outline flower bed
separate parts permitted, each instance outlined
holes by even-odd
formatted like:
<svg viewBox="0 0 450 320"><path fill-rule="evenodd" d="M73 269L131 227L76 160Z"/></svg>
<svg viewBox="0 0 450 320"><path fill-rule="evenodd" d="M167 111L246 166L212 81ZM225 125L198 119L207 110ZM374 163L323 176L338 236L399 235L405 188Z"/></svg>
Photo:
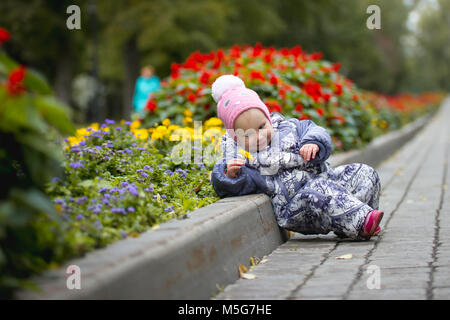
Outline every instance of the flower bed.
<svg viewBox="0 0 450 320"><path fill-rule="evenodd" d="M64 165L65 171L65 179L56 178L48 185L47 192L51 197L63 218L77 230L80 238L78 249L82 252L104 245L128 236L137 236L151 227L172 218L181 217L188 212L216 201L218 198L208 180L211 167L201 163L194 164L194 151L189 157L189 162L176 164L173 160L171 152L173 146L181 143L177 141L177 135L182 136L183 131L189 134L189 140L193 135L193 128L171 125L169 120L151 130L140 128L139 121L129 122L123 121L118 124L111 120L100 125L96 123L87 128L78 129L76 135L66 139L66 148ZM206 125L203 130L217 130L222 134L222 129ZM212 140L204 137L204 142Z"/></svg>
<svg viewBox="0 0 450 320"><path fill-rule="evenodd" d="M246 45L235 45L227 50L221 49L205 54L194 52L181 64L173 63L171 76L163 81L161 89L150 95L143 124L148 127L169 117L174 123L181 124L183 111L187 109L193 112L193 120L205 120L216 114L215 107L210 88L216 78L224 74L233 74L242 78L247 86L257 92L270 110L280 112L289 118L312 119L316 124L326 127L332 136L334 152L344 151L362 147L375 137L389 130L395 129L405 122L398 108L391 108L397 98L406 106L412 102L417 105L422 113L429 111L430 107L437 106L440 99L436 95L434 100L425 101L422 97L412 97L406 102L406 96L388 99L388 103L373 105L373 98L378 98L377 94L371 94L357 88L352 81L339 74L340 64L322 60L322 53L307 54L300 46L278 49L263 46L258 43L254 46ZM418 113L413 113L408 110L410 122Z"/></svg>

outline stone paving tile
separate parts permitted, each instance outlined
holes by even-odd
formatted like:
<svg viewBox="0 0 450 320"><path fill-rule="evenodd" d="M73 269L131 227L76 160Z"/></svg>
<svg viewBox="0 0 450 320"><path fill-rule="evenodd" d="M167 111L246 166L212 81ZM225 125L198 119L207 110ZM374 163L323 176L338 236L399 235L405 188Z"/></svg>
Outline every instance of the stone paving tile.
<svg viewBox="0 0 450 320"><path fill-rule="evenodd" d="M278 248L267 258L268 262L256 266L251 272L259 277L254 280L241 279L226 288L216 299L431 299L450 299L450 194L446 190L445 185L450 186L449 157L450 129L447 129L446 119L450 119L450 100L446 101L437 115L411 140L376 168L382 182L382 191L380 197L380 209L386 212L381 224L383 230L379 237L374 237L369 241L356 242L340 240L331 234L324 236L306 236L299 234ZM368 267L379 266L380 282L380 289L368 289L374 274L368 272ZM350 253L354 256L348 260L339 260L335 258Z"/></svg>

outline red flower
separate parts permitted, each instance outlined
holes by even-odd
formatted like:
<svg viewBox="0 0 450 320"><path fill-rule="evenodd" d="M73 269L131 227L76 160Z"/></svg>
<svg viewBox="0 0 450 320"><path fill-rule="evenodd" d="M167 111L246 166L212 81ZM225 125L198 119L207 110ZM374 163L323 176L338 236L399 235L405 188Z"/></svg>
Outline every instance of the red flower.
<svg viewBox="0 0 450 320"><path fill-rule="evenodd" d="M265 103L268 108L270 112L281 112L282 110L281 105L275 101L269 101Z"/></svg>
<svg viewBox="0 0 450 320"><path fill-rule="evenodd" d="M253 47L252 57L256 57L260 55L262 51L262 46L260 42L257 42L254 48Z"/></svg>
<svg viewBox="0 0 450 320"><path fill-rule="evenodd" d="M274 75L272 74L270 78L270 84L275 85L277 85L278 81L278 78Z"/></svg>
<svg viewBox="0 0 450 320"><path fill-rule="evenodd" d="M264 61L267 63L271 63L273 58L272 53L269 53L264 56Z"/></svg>
<svg viewBox="0 0 450 320"><path fill-rule="evenodd" d="M193 93L189 93L188 97L187 98L190 102L194 103L196 99L196 97Z"/></svg>
<svg viewBox="0 0 450 320"><path fill-rule="evenodd" d="M0 27L0 44L1 46L2 42L4 42L8 41L10 38L10 33L5 29Z"/></svg>
<svg viewBox="0 0 450 320"><path fill-rule="evenodd" d="M239 58L241 55L240 48L237 44L233 46L230 51L230 57L233 58Z"/></svg>
<svg viewBox="0 0 450 320"><path fill-rule="evenodd" d="M265 77L263 76L261 72L257 71L251 71L250 76L253 80L258 79L264 82L265 81Z"/></svg>
<svg viewBox="0 0 450 320"><path fill-rule="evenodd" d="M201 76L200 78L200 82L203 84L207 85L209 84L209 80L211 76L211 74L205 71L204 71Z"/></svg>
<svg viewBox="0 0 450 320"><path fill-rule="evenodd" d="M335 94L339 96L342 95L342 85L338 83L335 84L336 88L334 91Z"/></svg>
<svg viewBox="0 0 450 320"><path fill-rule="evenodd" d="M320 60L323 56L324 55L320 52L315 52L317 53L313 53L308 57L312 60Z"/></svg>
<svg viewBox="0 0 450 320"><path fill-rule="evenodd" d="M6 82L6 86L8 91L11 95L14 95L19 94L25 91L25 89L23 85L23 81L25 77L26 68L23 66L19 66L11 71Z"/></svg>
<svg viewBox="0 0 450 320"><path fill-rule="evenodd" d="M316 102L318 101L322 94L322 89L320 84L309 78L305 84L305 89L306 93L312 97Z"/></svg>
<svg viewBox="0 0 450 320"><path fill-rule="evenodd" d="M332 68L335 72L339 72L339 71L341 67L341 63L337 63L333 64Z"/></svg>
<svg viewBox="0 0 450 320"><path fill-rule="evenodd" d="M323 116L325 111L324 110L323 108L320 108L316 109L316 112L321 116Z"/></svg>
<svg viewBox="0 0 450 320"><path fill-rule="evenodd" d="M286 92L282 87L279 91L279 94L282 99L286 99Z"/></svg>
<svg viewBox="0 0 450 320"><path fill-rule="evenodd" d="M358 101L359 99L359 98L355 93L352 97L352 98L354 101Z"/></svg>
<svg viewBox="0 0 450 320"><path fill-rule="evenodd" d="M172 63L171 66L171 78L174 79L178 78L179 76L180 69L180 65L176 63Z"/></svg>
<svg viewBox="0 0 450 320"><path fill-rule="evenodd" d="M328 93L324 93L326 94L323 94L323 97L326 102L328 102L330 100L331 96L332 95Z"/></svg>
<svg viewBox="0 0 450 320"><path fill-rule="evenodd" d="M297 119L302 120L309 120L310 118L310 117L306 115L303 115Z"/></svg>
<svg viewBox="0 0 450 320"><path fill-rule="evenodd" d="M303 105L302 104L298 104L295 108L296 111L301 112L303 109Z"/></svg>
<svg viewBox="0 0 450 320"><path fill-rule="evenodd" d="M147 102L146 106L146 110L151 111L149 112L153 112L157 107L156 103L151 99L150 98Z"/></svg>

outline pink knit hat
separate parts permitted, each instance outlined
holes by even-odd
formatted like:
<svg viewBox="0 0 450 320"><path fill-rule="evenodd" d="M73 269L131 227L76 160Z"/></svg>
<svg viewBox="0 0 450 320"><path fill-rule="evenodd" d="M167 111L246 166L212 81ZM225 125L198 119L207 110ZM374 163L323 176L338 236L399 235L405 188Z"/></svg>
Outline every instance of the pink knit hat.
<svg viewBox="0 0 450 320"><path fill-rule="evenodd" d="M257 108L263 112L271 124L270 113L266 105L262 101L256 92L248 88L246 88L244 82L239 77L232 75L223 75L218 77L212 85L212 95L217 104L217 112L218 116L224 124L229 134L236 142L237 138L234 132L234 123L237 117L243 112L252 108Z"/></svg>

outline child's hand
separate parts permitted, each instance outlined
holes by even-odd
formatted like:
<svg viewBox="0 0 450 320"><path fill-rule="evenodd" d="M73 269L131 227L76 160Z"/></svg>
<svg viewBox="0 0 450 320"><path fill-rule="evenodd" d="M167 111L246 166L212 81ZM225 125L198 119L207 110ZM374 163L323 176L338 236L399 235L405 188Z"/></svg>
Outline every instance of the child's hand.
<svg viewBox="0 0 450 320"><path fill-rule="evenodd" d="M244 160L236 158L231 160L227 163L227 171L226 173L227 177L232 178L236 178L241 167L245 164L245 160Z"/></svg>
<svg viewBox="0 0 450 320"><path fill-rule="evenodd" d="M312 154L312 159L314 159L316 155L316 154L319 150L319 146L311 143L312 144L306 144L300 149L300 153L304 160L306 161L310 161Z"/></svg>

